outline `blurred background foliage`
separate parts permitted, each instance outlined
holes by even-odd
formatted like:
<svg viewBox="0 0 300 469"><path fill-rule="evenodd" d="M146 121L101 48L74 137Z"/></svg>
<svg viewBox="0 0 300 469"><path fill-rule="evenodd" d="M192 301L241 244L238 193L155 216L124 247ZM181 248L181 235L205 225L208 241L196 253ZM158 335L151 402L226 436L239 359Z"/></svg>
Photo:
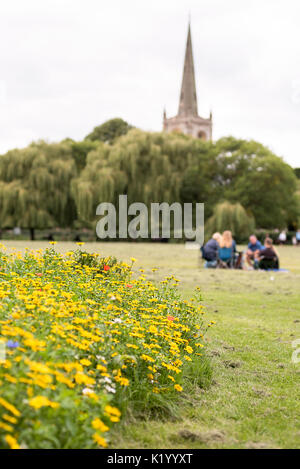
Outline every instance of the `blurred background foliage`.
<svg viewBox="0 0 300 469"><path fill-rule="evenodd" d="M227 137L214 142L206 142L178 133L150 133L135 128L117 117L97 127L82 141L66 139L59 143L35 142L23 149L14 149L0 156L0 226L2 230L18 227L29 230L32 240L36 230L64 228L77 230L84 228L94 230L97 221L96 208L100 202L113 202L117 208L119 194L128 194L128 204L134 202L143 202L148 205L152 202L205 203L206 233L231 229L237 238L242 239L255 229L261 230L288 229L293 231L300 227L300 168L293 169L280 157L258 142Z"/></svg>

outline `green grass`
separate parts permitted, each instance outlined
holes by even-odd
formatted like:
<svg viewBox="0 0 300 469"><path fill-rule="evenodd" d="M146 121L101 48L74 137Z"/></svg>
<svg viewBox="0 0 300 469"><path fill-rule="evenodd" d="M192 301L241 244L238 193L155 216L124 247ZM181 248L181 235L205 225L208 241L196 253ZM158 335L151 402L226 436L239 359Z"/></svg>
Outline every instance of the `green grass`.
<svg viewBox="0 0 300 469"><path fill-rule="evenodd" d="M143 267L150 278L160 278L171 273L181 279L181 289L184 295L189 296L197 285L201 287L208 318L217 321L216 326L209 331L207 338L207 352L211 359L213 369L212 384L208 387L189 386L178 405L176 416L164 420L147 417L141 418L128 417L116 431L113 441L114 448L300 448L300 409L299 390L300 364L292 364L292 341L300 338L300 247L280 247L281 265L291 271L287 273L243 271L205 270L200 265L198 252L186 249L181 245L118 243L91 243L84 246L86 250L99 252L104 255L114 255L124 260L134 257L138 259L137 268ZM26 245L35 248L45 247L48 243L4 242L9 250L13 246L23 251ZM56 246L57 250L65 251L75 248L75 243L63 243ZM151 272L151 267L160 267L157 274Z"/></svg>

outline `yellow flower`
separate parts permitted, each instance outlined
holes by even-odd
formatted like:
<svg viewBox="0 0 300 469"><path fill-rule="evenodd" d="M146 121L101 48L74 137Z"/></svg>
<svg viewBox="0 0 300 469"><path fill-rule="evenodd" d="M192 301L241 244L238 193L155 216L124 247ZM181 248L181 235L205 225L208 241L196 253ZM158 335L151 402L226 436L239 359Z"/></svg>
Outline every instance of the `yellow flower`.
<svg viewBox="0 0 300 469"><path fill-rule="evenodd" d="M7 402L7 401L0 397L0 405L1 405L8 410L14 415L17 417L19 417L21 414L13 405Z"/></svg>
<svg viewBox="0 0 300 469"><path fill-rule="evenodd" d="M18 380L12 376L8 374L5 374L3 375L6 380L10 382L15 384L16 382L17 384Z"/></svg>
<svg viewBox="0 0 300 469"><path fill-rule="evenodd" d="M11 416L7 414L4 414L3 413L2 418L9 422L13 424L16 424L17 423L17 419L16 418Z"/></svg>
<svg viewBox="0 0 300 469"><path fill-rule="evenodd" d="M185 360L189 361L193 361L192 360L189 356L184 355L186 356L184 356Z"/></svg>
<svg viewBox="0 0 300 469"><path fill-rule="evenodd" d="M145 354L142 354L141 357L143 360L150 362L154 362L155 360L151 357Z"/></svg>
<svg viewBox="0 0 300 469"><path fill-rule="evenodd" d="M13 428L12 426L0 421L0 429L2 429L8 432L13 432Z"/></svg>
<svg viewBox="0 0 300 469"><path fill-rule="evenodd" d="M91 365L91 361L90 361L87 359L81 359L80 362L83 366L87 366Z"/></svg>
<svg viewBox="0 0 300 469"><path fill-rule="evenodd" d="M96 366L96 369L100 370L102 372L106 372L107 370L108 369L104 366L99 364Z"/></svg>
<svg viewBox="0 0 300 469"><path fill-rule="evenodd" d="M51 372L50 368L42 363L34 362L29 360L25 360L26 365L29 365L29 368L33 371L37 372L38 373L42 373L47 374L51 373Z"/></svg>
<svg viewBox="0 0 300 469"><path fill-rule="evenodd" d="M175 384L174 386L175 390L179 391L177 392L182 392L183 388L178 384Z"/></svg>
<svg viewBox="0 0 300 469"><path fill-rule="evenodd" d="M193 351L192 347L188 346L186 346L185 349L189 354L193 353Z"/></svg>
<svg viewBox="0 0 300 469"><path fill-rule="evenodd" d="M24 345L29 347L34 351L43 351L46 345L46 343L47 342L38 340L32 337L25 340L24 341ZM27 309L33 309L28 307L30 306L27 305Z"/></svg>
<svg viewBox="0 0 300 469"><path fill-rule="evenodd" d="M101 446L105 448L108 446L108 445L105 439L98 434L96 433L94 433L93 438L96 443Z"/></svg>
<svg viewBox="0 0 300 469"><path fill-rule="evenodd" d="M46 406L50 407L55 408L59 407L59 404L55 402L50 401L47 397L43 396L37 396L29 400L29 405L34 408L36 409L40 409L42 407Z"/></svg>
<svg viewBox="0 0 300 469"><path fill-rule="evenodd" d="M129 348L138 349L139 347L137 345L128 343L125 345Z"/></svg>
<svg viewBox="0 0 300 469"><path fill-rule="evenodd" d="M134 257L131 257L131 260L133 263L137 261Z"/></svg>
<svg viewBox="0 0 300 469"><path fill-rule="evenodd" d="M119 422L121 414L121 412L116 408L109 405L108 404L105 408L105 414L109 417L112 422Z"/></svg>
<svg viewBox="0 0 300 469"><path fill-rule="evenodd" d="M6 442L12 450L13 449L20 449L20 448L19 444L18 444L16 439L10 435L6 435L4 438Z"/></svg>
<svg viewBox="0 0 300 469"><path fill-rule="evenodd" d="M109 427L104 424L99 418L97 418L92 421L92 427L96 430L98 430L103 433L108 431L109 429Z"/></svg>
<svg viewBox="0 0 300 469"><path fill-rule="evenodd" d="M95 383L95 380L92 378L88 376L81 372L77 372L75 376L75 380L77 384L80 384L91 385Z"/></svg>
<svg viewBox="0 0 300 469"><path fill-rule="evenodd" d="M119 379L119 383L123 386L128 386L129 384L129 380L126 378L122 377Z"/></svg>
<svg viewBox="0 0 300 469"><path fill-rule="evenodd" d="M154 367L150 366L148 366L148 369L154 373L158 372L156 371L158 370Z"/></svg>

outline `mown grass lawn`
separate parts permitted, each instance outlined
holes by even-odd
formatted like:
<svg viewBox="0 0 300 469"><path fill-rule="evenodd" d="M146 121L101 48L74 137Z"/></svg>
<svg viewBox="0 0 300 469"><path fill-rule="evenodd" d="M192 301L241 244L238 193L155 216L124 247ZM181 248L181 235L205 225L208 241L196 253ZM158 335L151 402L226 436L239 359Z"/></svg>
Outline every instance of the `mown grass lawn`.
<svg viewBox="0 0 300 469"><path fill-rule="evenodd" d="M204 270L201 265L198 252L186 249L181 245L118 243L91 243L84 246L85 250L99 252L104 255L113 255L126 261L132 256L138 259L137 268L144 268L149 278L160 278L171 273L181 280L181 291L188 297L196 286L200 286L208 318L216 321L217 325L209 331L207 351L211 358L213 370L212 383L208 389L191 388L189 393L185 393L175 415L164 419L149 416L129 417L115 430L113 447L121 448L300 448L300 405L299 392L300 364L292 364L292 342L300 337L300 248L290 247L279 247L282 267L289 269L290 273L270 273L247 271ZM23 252L26 246L36 249L48 246L47 242L3 242L10 249L14 247ZM74 249L75 243L63 243L55 245L58 251ZM151 271L152 267L160 268L154 275Z"/></svg>

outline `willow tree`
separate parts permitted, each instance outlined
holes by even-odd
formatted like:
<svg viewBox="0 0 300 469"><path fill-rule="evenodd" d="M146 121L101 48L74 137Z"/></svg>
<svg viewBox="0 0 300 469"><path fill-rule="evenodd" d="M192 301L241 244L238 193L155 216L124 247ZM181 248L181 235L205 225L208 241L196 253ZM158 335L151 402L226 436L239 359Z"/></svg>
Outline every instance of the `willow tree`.
<svg viewBox="0 0 300 469"><path fill-rule="evenodd" d="M109 166L108 159L109 146L101 142L96 149L90 152L87 156L86 166L79 176L72 181L71 189L76 205L78 219L85 224L91 222L95 215L96 207L101 200L110 201L114 201L115 181L116 176L113 172L113 168Z"/></svg>
<svg viewBox="0 0 300 469"><path fill-rule="evenodd" d="M168 135L160 133L149 133L136 130L132 130L124 137L120 139L111 148L109 154L109 164L118 172L122 173L123 191L127 194L129 203L137 201L146 203L166 201L170 203L179 200L179 196L182 176L187 164L186 158L188 153L189 148L192 144L192 140L180 135ZM116 180L119 181L119 175Z"/></svg>
<svg viewBox="0 0 300 469"><path fill-rule="evenodd" d="M16 226L30 229L31 239L34 239L34 230L48 228L56 226L68 226L75 216L75 207L70 194L70 183L76 169L70 146L67 142L56 144L48 144L42 141L33 144L22 150L13 150L0 157L0 222L2 228Z"/></svg>
<svg viewBox="0 0 300 469"><path fill-rule="evenodd" d="M142 202L146 204L153 202L177 202L181 200L181 188L184 174L191 163L199 154L199 146L206 144L199 141L183 135L158 133L147 133L133 128L127 135L120 138L112 145L103 144L88 154L86 167L79 176L72 184L72 192L76 202L77 211L81 220L85 222L94 222L96 207L100 202L113 202L117 207L119 195L126 194L128 198L128 204L135 202Z"/></svg>
<svg viewBox="0 0 300 469"><path fill-rule="evenodd" d="M226 230L230 230L235 238L236 237L238 241L245 241L255 229L255 224L254 217L246 212L242 205L238 203L232 205L229 201L225 201L216 205L212 216L205 225L205 233L206 237L210 237L214 232L218 232L222 233Z"/></svg>

